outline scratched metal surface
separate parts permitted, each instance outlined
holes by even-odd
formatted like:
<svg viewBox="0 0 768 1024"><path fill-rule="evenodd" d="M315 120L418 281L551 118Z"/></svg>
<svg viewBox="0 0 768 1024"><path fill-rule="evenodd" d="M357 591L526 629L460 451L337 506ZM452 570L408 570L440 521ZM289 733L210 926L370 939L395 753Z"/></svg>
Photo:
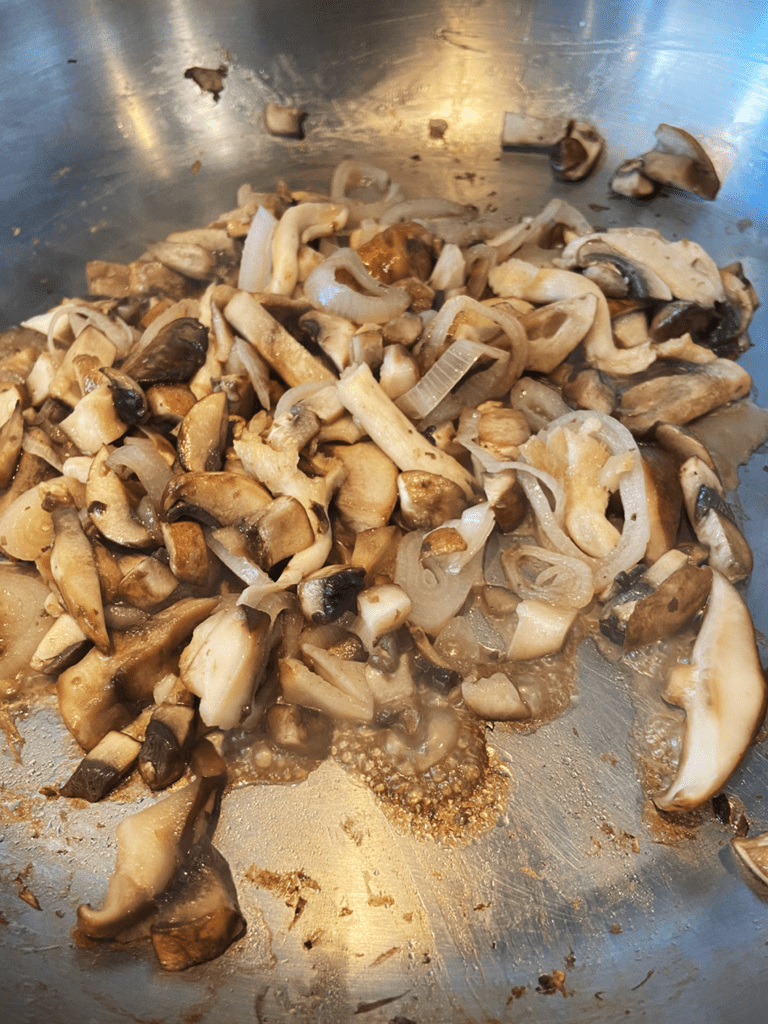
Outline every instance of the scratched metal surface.
<svg viewBox="0 0 768 1024"><path fill-rule="evenodd" d="M762 295L768 294L764 194L768 98L765 4L743 2L527 3L394 0L364 4L227 0L135 0L5 0L0 13L4 124L0 189L0 328L83 289L82 262L91 257L130 261L151 241L232 207L238 184L271 187L279 174L295 186L324 184L338 159L362 154L384 165L412 196L431 191L507 211L510 219L536 212L553 193L606 207L593 215L604 226L636 222L701 241L721 263L740 258ZM768 907L738 873L723 825L706 820L692 840L665 846L647 826L629 738L637 710L648 711L626 672L608 667L588 644L582 649L578 697L561 719L527 736L496 729L491 740L513 778L507 814L481 841L457 850L416 842L393 832L367 792L326 764L299 787L243 789L227 800L215 841L233 865L250 931L220 962L176 976L161 973L147 950L78 949L68 936L76 905L102 895L114 858L114 827L127 807L118 799L77 813L36 793L41 785L62 780L78 758L50 706L17 724L25 741L18 764L6 742L0 749L2 818L0 852L0 993L4 1018L19 1021L129 1021L388 1022L398 1015L416 1022L612 1022L625 1016L657 1023L758 1019L763 1007L760 981L768 965ZM716 204L671 197L640 207L608 197L609 171L622 159L650 147L655 125L663 119L709 136L732 166ZM539 158L500 153L502 111L579 114L592 118L609 141L609 158L593 179L572 188L554 185ZM741 495L756 563L749 599L759 630L767 632L764 456L756 455L742 472ZM728 787L744 801L755 833L768 828L766 745L758 744ZM305 144L273 139L262 128L262 105L271 100L296 103L309 111ZM277 894L246 879L250 866L280 873L301 872L302 915ZM219 104L182 76L187 66L229 66ZM753 324L754 347L743 359L766 400L765 310ZM563 969L567 996L537 993L538 976ZM450 126L443 142L428 139L427 120L443 117ZM41 902L39 912L17 898L26 883Z"/></svg>

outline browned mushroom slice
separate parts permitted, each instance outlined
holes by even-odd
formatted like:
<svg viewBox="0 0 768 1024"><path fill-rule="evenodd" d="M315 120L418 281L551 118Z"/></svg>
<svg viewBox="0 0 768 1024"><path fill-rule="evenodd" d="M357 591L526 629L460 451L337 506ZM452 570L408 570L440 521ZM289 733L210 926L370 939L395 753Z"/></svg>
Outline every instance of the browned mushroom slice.
<svg viewBox="0 0 768 1024"><path fill-rule="evenodd" d="M116 347L104 334L90 323L82 331L68 349L50 385L50 395L74 408L82 395L75 372L75 360L81 355L90 355L96 357L100 366L111 366L117 355Z"/></svg>
<svg viewBox="0 0 768 1024"><path fill-rule="evenodd" d="M722 485L716 475L701 460L694 456L687 460L680 469L680 478L688 517L699 541L710 549L709 563L733 583L744 579L752 572L753 558L749 545L734 520L734 514L724 496Z"/></svg>
<svg viewBox="0 0 768 1024"><path fill-rule="evenodd" d="M219 598L183 599L143 622L114 636L112 653L106 655L97 649L90 650L81 661L61 674L58 681L59 708L66 727L85 749L90 750L109 730L122 728L134 717L124 701L145 703L150 700L155 682L177 667L179 650L198 624L216 609Z"/></svg>
<svg viewBox="0 0 768 1024"><path fill-rule="evenodd" d="M30 667L35 671L50 675L57 675L83 657L90 644L89 640L72 617L65 613L56 618L38 645L30 661Z"/></svg>
<svg viewBox="0 0 768 1024"><path fill-rule="evenodd" d="M94 553L84 532L76 509L72 505L53 509L54 542L51 557L51 571L68 611L88 638L104 651L109 650L110 642L105 623L100 584Z"/></svg>
<svg viewBox="0 0 768 1024"><path fill-rule="evenodd" d="M400 509L402 520L409 529L434 529L448 520L459 518L467 505L464 493L458 484L442 476L418 470L402 472L397 479L397 488L400 501Z"/></svg>
<svg viewBox="0 0 768 1024"><path fill-rule="evenodd" d="M85 268L86 281L89 295L115 298L126 298L131 294L130 281L130 268L124 264L96 260L87 262Z"/></svg>
<svg viewBox="0 0 768 1024"><path fill-rule="evenodd" d="M167 889L180 866L184 863L193 844L197 819L219 787L220 779L199 776L194 781L154 804L123 820L117 827L118 854L104 903L100 910L95 910L88 904L79 905L77 913L77 926L82 933L92 939L112 939L151 916L155 911L157 897Z"/></svg>
<svg viewBox="0 0 768 1024"><path fill-rule="evenodd" d="M200 716L205 726L231 729L238 725L245 716L262 677L269 651L270 618L266 613L233 603L215 613L196 627L189 643L181 655L179 669L182 681L189 690L201 698L199 709Z"/></svg>
<svg viewBox="0 0 768 1024"><path fill-rule="evenodd" d="M264 109L265 124L268 132L273 135L299 139L304 139L304 122L308 116L306 112L294 106L283 106L276 103L267 103Z"/></svg>
<svg viewBox="0 0 768 1024"><path fill-rule="evenodd" d="M721 184L711 160L706 151L692 135L678 127L662 123L656 130L657 143L653 150L643 154L643 175L660 184L678 188L709 200L715 199Z"/></svg>
<svg viewBox="0 0 768 1024"><path fill-rule="evenodd" d="M146 556L123 576L117 589L116 598L127 602L135 607L148 611L154 610L169 598L177 588L179 581L167 566L154 557Z"/></svg>
<svg viewBox="0 0 768 1024"><path fill-rule="evenodd" d="M194 395L186 384L176 385L158 385L149 387L146 393L150 411L152 416L155 421L167 422L170 426L175 426L184 418L194 405L196 400Z"/></svg>
<svg viewBox="0 0 768 1024"><path fill-rule="evenodd" d="M615 193L632 198L647 199L651 198L657 194L660 187L658 183L647 178L644 173L645 164L642 157L634 157L623 162L614 173L610 182L610 187Z"/></svg>
<svg viewBox="0 0 768 1024"><path fill-rule="evenodd" d="M604 145L602 138L594 127L586 121L573 120L568 123L565 134L551 149L549 159L550 166L556 179L560 181L573 182L580 181L587 177L595 167L603 151Z"/></svg>
<svg viewBox="0 0 768 1024"><path fill-rule="evenodd" d="M574 407L587 410L595 410L610 415L614 413L618 399L617 389L610 377L599 370L590 368L579 371L566 383L562 384L562 396Z"/></svg>
<svg viewBox="0 0 768 1024"><path fill-rule="evenodd" d="M89 802L98 802L117 785L134 767L139 755L141 743L127 734L117 731L110 731L83 759L68 780L61 786L59 791L62 796L83 799Z"/></svg>
<svg viewBox="0 0 768 1024"><path fill-rule="evenodd" d="M494 515L495 521L502 533L511 533L522 523L529 509L529 504L515 470L504 470L496 473L487 473L482 475L482 484Z"/></svg>
<svg viewBox="0 0 768 1024"><path fill-rule="evenodd" d="M650 536L646 550L646 557L650 562L654 562L675 545L683 507L683 496L679 478L677 462L671 455L659 448L641 445L640 450L643 461L650 532Z"/></svg>
<svg viewBox="0 0 768 1024"><path fill-rule="evenodd" d="M768 831L757 836L751 837L736 837L731 842L733 851L754 876L765 885L768 885Z"/></svg>
<svg viewBox="0 0 768 1024"><path fill-rule="evenodd" d="M305 508L296 498L282 495L261 510L248 516L242 525L252 557L263 569L267 570L309 547L315 541L315 535Z"/></svg>
<svg viewBox="0 0 768 1024"><path fill-rule="evenodd" d="M672 671L664 698L685 710L686 714L681 758L674 780L666 791L654 797L655 805L663 810L685 810L698 806L719 791L742 760L762 721L766 705L766 684L755 642L754 630L748 609L735 588L719 572L712 570L712 588L701 628L689 663L678 663Z"/></svg>
<svg viewBox="0 0 768 1024"><path fill-rule="evenodd" d="M236 889L229 866L207 836L203 836L194 846L177 872L171 887L159 897L157 912L153 918L150 930L155 953L164 970L177 971L218 958L244 933L246 925L238 901Z"/></svg>
<svg viewBox="0 0 768 1024"><path fill-rule="evenodd" d="M161 384L176 384L188 382L205 362L208 348L208 330L194 317L180 317L163 326L145 347L139 346L120 367L122 371L144 387Z"/></svg>
<svg viewBox="0 0 768 1024"><path fill-rule="evenodd" d="M162 523L163 538L169 558L170 570L179 581L201 587L207 582L209 570L208 550L201 525L194 521L180 521L173 523Z"/></svg>
<svg viewBox="0 0 768 1024"><path fill-rule="evenodd" d="M151 790L164 789L182 776L186 768L195 734L194 729L196 714L195 707L182 704L161 704L154 711L148 724L138 757L138 771Z"/></svg>
<svg viewBox="0 0 768 1024"><path fill-rule="evenodd" d="M360 246L356 250L366 268L376 278L386 284L391 284L407 277L415 277L426 282L432 270L433 261L429 240L429 233L423 225L410 221L391 225L377 234L368 242Z"/></svg>
<svg viewBox="0 0 768 1024"><path fill-rule="evenodd" d="M711 574L708 568L685 564L675 570L657 586L653 593L637 600L627 622L624 639L625 650L632 650L677 634L692 623L705 605L711 589Z"/></svg>
<svg viewBox="0 0 768 1024"><path fill-rule="evenodd" d="M326 624L334 621L347 611L355 612L357 604L357 597L364 588L365 568L357 566L328 566L310 575L297 585L297 594L303 614L310 621L321 624Z"/></svg>
<svg viewBox="0 0 768 1024"><path fill-rule="evenodd" d="M668 376L652 376L622 392L617 413L618 419L636 435L643 435L658 423L684 424L724 404L749 393L752 383L749 373L736 363L724 358L705 364L685 364L680 366L681 371Z"/></svg>
<svg viewBox="0 0 768 1024"><path fill-rule="evenodd" d="M102 367L101 372L109 383L115 412L124 423L130 426L138 423L146 418L149 408L146 395L140 386L124 372L110 367Z"/></svg>
<svg viewBox="0 0 768 1024"><path fill-rule="evenodd" d="M264 307L254 296L247 292L238 291L226 306L224 313L230 323L256 350L290 387L312 381L331 381L335 379L331 371L296 340Z"/></svg>
<svg viewBox="0 0 768 1024"><path fill-rule="evenodd" d="M0 490L5 489L9 484L15 472L21 448L24 431L24 420L22 416L22 397L17 387L12 386L0 392Z"/></svg>
<svg viewBox="0 0 768 1024"><path fill-rule="evenodd" d="M116 472L106 465L110 452L106 445L98 451L92 462L86 486L85 497L88 514L91 520L103 536L123 546L138 548L150 547L156 542L140 520L130 500L127 490Z"/></svg>
<svg viewBox="0 0 768 1024"><path fill-rule="evenodd" d="M228 411L226 395L221 392L214 392L195 403L183 420L179 429L177 440L178 458L185 470L193 472L213 472L221 469L227 437L228 421Z"/></svg>
<svg viewBox="0 0 768 1024"><path fill-rule="evenodd" d="M211 473L195 472L172 477L164 493L161 505L161 514L167 521L172 523L185 518L198 520L206 526L226 526L238 523L268 506L272 501L272 497L266 489L254 480L242 474L224 471Z"/></svg>

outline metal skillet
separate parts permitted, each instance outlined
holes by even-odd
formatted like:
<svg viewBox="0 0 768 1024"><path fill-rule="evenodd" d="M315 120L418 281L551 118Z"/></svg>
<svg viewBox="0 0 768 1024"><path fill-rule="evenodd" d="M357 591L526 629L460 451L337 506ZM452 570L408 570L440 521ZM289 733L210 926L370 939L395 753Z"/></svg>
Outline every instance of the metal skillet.
<svg viewBox="0 0 768 1024"><path fill-rule="evenodd" d="M367 5L178 0L164 5L13 0L5 4L2 39L4 108L0 303L3 327L83 290L82 266L88 258L128 260L172 230L203 223L228 207L242 182L271 187L279 175L295 186L324 187L337 160L360 155L385 167L413 195L433 193L506 210L512 222L560 194L605 226L636 223L701 242L721 264L740 258L759 293L765 291L768 249L762 188L768 103L762 6L646 2L610 8L586 3L371 3ZM310 1021L514 1021L613 1021L628 1014L658 1021L728 1021L760 1014L767 917L763 898L746 885L729 850L729 832L715 818L673 844L658 842L643 820L643 798L628 746L637 704L628 677L583 647L577 699L561 718L531 735L492 735L513 776L508 812L481 840L452 850L413 840L391 829L368 794L328 764L298 787L254 787L231 795L216 838L237 877L249 934L221 960L178 976L161 973L147 950L78 949L69 936L76 905L103 892L114 858L114 829L132 795L75 814L37 794L75 764L78 754L48 705L16 721L24 742L18 764L8 743L0 748L3 817L0 850L0 990L7 1020ZM620 161L648 148L660 120L707 135L732 165L716 203L669 195L643 207L608 195L609 173ZM501 153L500 132L505 109L540 115L577 113L596 123L608 141L608 158L594 176L578 186L555 185L539 156ZM766 631L765 458L758 453L741 472L740 496L756 561L748 598L758 630ZM765 745L757 744L728 788L747 808L754 834L767 828ZM304 143L273 138L263 128L263 106L272 100L308 110ZM765 310L752 323L753 349L742 359L765 401ZM229 68L218 102L183 75L189 67ZM429 119L447 121L444 139L430 138ZM253 864L262 883L273 872L272 889L243 879ZM539 980L564 971L561 990ZM41 910L18 898L32 890ZM307 902L294 926L297 895Z"/></svg>

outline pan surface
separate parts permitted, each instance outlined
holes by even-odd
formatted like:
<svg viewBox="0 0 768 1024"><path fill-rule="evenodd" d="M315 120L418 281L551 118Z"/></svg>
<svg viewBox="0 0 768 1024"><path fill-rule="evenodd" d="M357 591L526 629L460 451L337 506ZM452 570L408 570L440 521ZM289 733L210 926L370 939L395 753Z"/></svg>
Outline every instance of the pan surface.
<svg viewBox="0 0 768 1024"><path fill-rule="evenodd" d="M335 163L352 156L383 166L410 196L433 194L505 212L511 224L560 195L604 227L637 224L698 241L722 264L740 260L763 300L768 299L765 199L768 126L768 11L764 4L638 0L634 3L393 0L387 3L166 0L4 0L0 38L4 119L0 192L0 328L85 291L83 265L88 258L129 261L173 230L204 224L234 204L238 185L326 188ZM660 836L648 823L634 757L633 730L650 708L626 667L608 665L590 644L582 645L577 696L561 718L528 735L497 728L489 739L511 777L509 806L494 828L469 845L445 848L401 834L383 817L370 794L329 763L296 787L249 787L226 798L215 842L232 866L249 932L220 961L176 975L163 973L147 947L81 949L69 937L78 903L101 900L115 857L114 826L136 802L137 789L81 811L40 795L39 788L63 781L79 758L50 701L14 721L24 745L0 736L0 1017L23 1024L46 1021L273 1022L522 1022L723 1022L762 1018L768 953L768 906L745 881L729 848L730 832L717 818L703 820L691 835ZM652 148L654 128L664 120L706 139L730 171L715 203L669 195L643 206L611 196L607 181L620 160ZM501 152L503 112L587 117L607 139L607 159L592 178L575 186L555 184L542 157ZM756 454L741 471L740 497L756 564L747 594L757 630L768 632L765 455ZM768 829L768 750L758 741L727 788L745 804L753 835ZM271 137L262 122L266 102L295 104L308 112L304 142ZM765 307L752 322L753 347L741 360L755 379L757 401L768 402ZM218 102L183 74L189 67L228 68ZM430 138L430 118L448 122L443 139ZM539 981L562 970L560 988ZM18 897L32 891L40 910Z"/></svg>

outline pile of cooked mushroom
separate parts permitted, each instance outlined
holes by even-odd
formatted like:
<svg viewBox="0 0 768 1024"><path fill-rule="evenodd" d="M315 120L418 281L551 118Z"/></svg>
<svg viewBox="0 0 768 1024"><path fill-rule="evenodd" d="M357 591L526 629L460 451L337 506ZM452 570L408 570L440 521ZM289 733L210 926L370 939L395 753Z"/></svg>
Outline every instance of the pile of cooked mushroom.
<svg viewBox="0 0 768 1024"><path fill-rule="evenodd" d="M245 928L230 872L212 843L213 812L231 773L241 780L295 781L329 756L358 770L380 797L449 832L463 832L492 766L483 739L484 721L537 725L560 711L552 680L567 671L567 653L583 635L598 632L624 652L683 638L663 697L686 711L681 761L653 800L664 813L696 808L717 793L742 759L763 720L767 693L749 613L736 585L751 572L751 554L710 454L685 424L748 395L752 380L737 363L757 298L738 263L720 269L699 245L638 228L595 231L577 210L556 198L537 215L498 230L475 221L476 211L438 197L409 201L380 168L346 160L334 173L328 196L281 186L267 194L241 188L237 207L200 229L174 233L129 264L88 263L88 298L68 300L10 333L1 371L0 547L11 571L27 579L33 566L44 586L44 634L31 657L31 670L57 680L60 715L86 754L60 795L98 801L135 769L150 789L170 793L119 826L117 865L102 910L80 907L77 926L92 939L150 934L163 967L179 969L220 954Z"/></svg>

